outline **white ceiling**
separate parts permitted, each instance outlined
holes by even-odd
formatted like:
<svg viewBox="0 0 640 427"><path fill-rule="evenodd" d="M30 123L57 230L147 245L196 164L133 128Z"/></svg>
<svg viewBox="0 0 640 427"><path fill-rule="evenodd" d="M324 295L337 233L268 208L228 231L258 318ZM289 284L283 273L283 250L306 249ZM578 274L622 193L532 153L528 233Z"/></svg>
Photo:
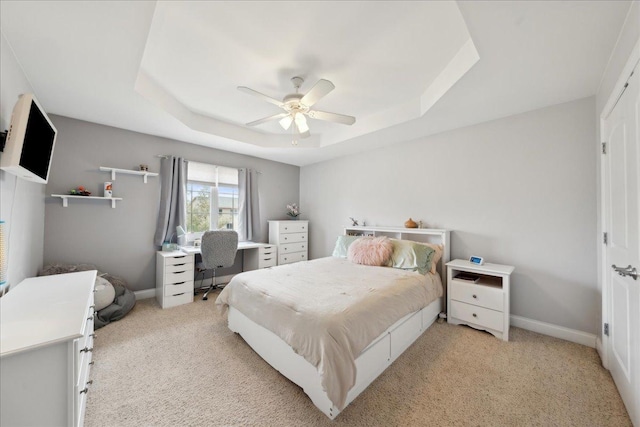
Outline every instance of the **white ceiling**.
<svg viewBox="0 0 640 427"><path fill-rule="evenodd" d="M68 1L20 2L0 1L0 26L47 112L297 165L303 165L589 96L595 94L631 2L610 1L572 2L186 2L132 2ZM337 88L318 103L317 108L358 117L352 127L313 120L310 125L313 136L293 148L276 123L249 128L242 124L279 112L277 107L235 90L237 86L247 86L278 99L293 91L289 78L301 74L306 80L300 91L304 93L321 77L332 81Z"/></svg>

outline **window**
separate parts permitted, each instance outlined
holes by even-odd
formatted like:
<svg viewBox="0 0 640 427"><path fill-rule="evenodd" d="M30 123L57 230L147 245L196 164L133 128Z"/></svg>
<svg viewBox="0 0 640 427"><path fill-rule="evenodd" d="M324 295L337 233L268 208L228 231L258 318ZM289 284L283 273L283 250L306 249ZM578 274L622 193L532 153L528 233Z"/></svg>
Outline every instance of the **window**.
<svg viewBox="0 0 640 427"><path fill-rule="evenodd" d="M222 228L227 228L237 230L238 224L238 169L230 168L195 162L189 162L188 172L187 195L187 232L195 233Z"/></svg>

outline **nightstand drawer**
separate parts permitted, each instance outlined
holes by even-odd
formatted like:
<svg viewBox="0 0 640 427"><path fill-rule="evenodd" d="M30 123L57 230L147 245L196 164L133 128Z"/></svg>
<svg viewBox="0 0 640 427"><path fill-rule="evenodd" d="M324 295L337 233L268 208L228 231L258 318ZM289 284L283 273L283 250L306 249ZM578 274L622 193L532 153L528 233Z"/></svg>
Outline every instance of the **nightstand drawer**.
<svg viewBox="0 0 640 427"><path fill-rule="evenodd" d="M296 252L298 253L283 254L279 255L278 258L278 265L280 265L297 262L299 261L303 261L307 259L307 253L305 252Z"/></svg>
<svg viewBox="0 0 640 427"><path fill-rule="evenodd" d="M302 252L306 251L307 247L307 243L305 242L301 242L303 243L288 243L280 246L280 250L281 254L297 252Z"/></svg>
<svg viewBox="0 0 640 427"><path fill-rule="evenodd" d="M500 312L456 301L451 301L451 311L450 316L464 321L501 332L503 329L504 314Z"/></svg>
<svg viewBox="0 0 640 427"><path fill-rule="evenodd" d="M463 281L453 279L450 286L451 299L503 312L504 302L504 292L500 289L490 287L476 284L461 282Z"/></svg>
<svg viewBox="0 0 640 427"><path fill-rule="evenodd" d="M193 263L193 255L187 254L184 255L167 257L166 257L164 261L165 261L165 266L175 265L178 264Z"/></svg>
<svg viewBox="0 0 640 427"><path fill-rule="evenodd" d="M169 284L174 284L180 282L193 281L193 268L183 271L178 272L166 273L164 282L165 286Z"/></svg>
<svg viewBox="0 0 640 427"><path fill-rule="evenodd" d="M306 232L302 233L303 232L299 233L281 234L279 237L281 244L292 243L302 242L306 242L307 240L307 234Z"/></svg>
<svg viewBox="0 0 640 427"><path fill-rule="evenodd" d="M164 296L172 296L180 294L187 292L193 292L194 288L193 280L188 281L169 284L166 284L164 288Z"/></svg>
<svg viewBox="0 0 640 427"><path fill-rule="evenodd" d="M283 223L280 227L280 232L283 233L293 233L306 232L308 231L307 226L308 228L308 224L305 222L297 222L289 221L285 223Z"/></svg>

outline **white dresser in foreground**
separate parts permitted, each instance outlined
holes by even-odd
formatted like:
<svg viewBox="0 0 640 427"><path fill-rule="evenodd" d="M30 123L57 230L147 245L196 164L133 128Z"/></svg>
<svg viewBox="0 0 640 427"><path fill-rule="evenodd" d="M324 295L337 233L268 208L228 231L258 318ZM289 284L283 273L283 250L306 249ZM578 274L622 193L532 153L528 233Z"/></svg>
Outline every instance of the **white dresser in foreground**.
<svg viewBox="0 0 640 427"><path fill-rule="evenodd" d="M510 325L510 275L515 270L513 266L494 264L477 265L465 260L457 260L447 262L447 302L448 306L447 315L448 324L464 324L474 328L484 330L503 340L508 341Z"/></svg>
<svg viewBox="0 0 640 427"><path fill-rule="evenodd" d="M163 309L193 302L194 296L194 254L188 254L182 251L158 251L156 258L156 298L158 302Z"/></svg>
<svg viewBox="0 0 640 427"><path fill-rule="evenodd" d="M0 299L0 426L82 426L84 419L87 393L90 389L89 371L92 363L94 311L93 299L96 274L96 270L26 279Z"/></svg>
<svg viewBox="0 0 640 427"><path fill-rule="evenodd" d="M284 220L280 221L269 221L269 243L277 246L278 261L278 265L280 265L307 260L308 258L308 227L309 225L307 220Z"/></svg>

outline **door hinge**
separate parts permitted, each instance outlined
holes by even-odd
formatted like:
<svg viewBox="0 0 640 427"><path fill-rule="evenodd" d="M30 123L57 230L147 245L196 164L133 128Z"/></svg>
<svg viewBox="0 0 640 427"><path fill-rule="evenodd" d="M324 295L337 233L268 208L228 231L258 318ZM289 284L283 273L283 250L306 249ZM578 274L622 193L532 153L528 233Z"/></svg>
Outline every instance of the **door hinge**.
<svg viewBox="0 0 640 427"><path fill-rule="evenodd" d="M602 154L606 154L606 142L602 142Z"/></svg>
<svg viewBox="0 0 640 427"><path fill-rule="evenodd" d="M603 244L605 244L605 246L608 242L608 234L609 233L605 232L603 234Z"/></svg>
<svg viewBox="0 0 640 427"><path fill-rule="evenodd" d="M609 336L609 325L608 323L604 323L604 335Z"/></svg>

